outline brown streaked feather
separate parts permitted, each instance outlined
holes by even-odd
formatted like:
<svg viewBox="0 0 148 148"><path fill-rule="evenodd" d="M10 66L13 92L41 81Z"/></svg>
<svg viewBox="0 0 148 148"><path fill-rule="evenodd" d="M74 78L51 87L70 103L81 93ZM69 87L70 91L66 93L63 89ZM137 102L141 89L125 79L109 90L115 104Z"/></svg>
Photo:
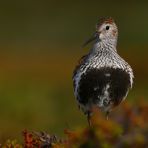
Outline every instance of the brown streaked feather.
<svg viewBox="0 0 148 148"><path fill-rule="evenodd" d="M114 21L111 17L107 17L105 18L101 18L97 24L96 26L97 28L101 26L102 24L107 23L105 24L110 24L114 23Z"/></svg>
<svg viewBox="0 0 148 148"><path fill-rule="evenodd" d="M75 68L73 72L73 77L76 75L77 71L80 67L84 60L87 55L82 56L79 60L78 63Z"/></svg>
<svg viewBox="0 0 148 148"><path fill-rule="evenodd" d="M73 79L77 73L77 71L80 67L81 65L84 61L87 56L88 55L86 55L82 56L79 60L78 63L75 68L73 72ZM74 89L75 87L75 80L74 82Z"/></svg>

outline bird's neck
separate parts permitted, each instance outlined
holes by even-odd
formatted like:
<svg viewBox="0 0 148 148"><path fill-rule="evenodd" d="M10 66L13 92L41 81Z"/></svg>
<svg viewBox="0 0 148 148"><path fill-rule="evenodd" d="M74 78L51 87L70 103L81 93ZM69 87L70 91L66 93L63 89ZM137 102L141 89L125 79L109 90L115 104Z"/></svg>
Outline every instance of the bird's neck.
<svg viewBox="0 0 148 148"><path fill-rule="evenodd" d="M117 39L115 40L116 39L113 39L109 40L104 40L98 41L94 44L93 51L95 52L99 52L100 50L103 51L101 50L108 51L112 51L117 52L116 49L117 43Z"/></svg>

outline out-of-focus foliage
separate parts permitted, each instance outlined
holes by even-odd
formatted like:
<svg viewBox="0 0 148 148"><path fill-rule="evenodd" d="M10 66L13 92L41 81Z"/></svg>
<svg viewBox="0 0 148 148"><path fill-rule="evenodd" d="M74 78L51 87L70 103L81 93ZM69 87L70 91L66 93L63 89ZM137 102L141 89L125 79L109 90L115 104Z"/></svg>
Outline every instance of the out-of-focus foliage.
<svg viewBox="0 0 148 148"><path fill-rule="evenodd" d="M75 146L78 147L91 147L89 148L97 147L101 147L105 148L109 147L144 147L148 146L148 140L147 142L148 136L148 115L147 117L148 109L148 104L142 101L132 105L125 103L120 110L120 111L110 117L111 119L107 120L98 112L95 113L92 117L92 127L83 129L77 131L71 132L70 131L66 132L68 136L68 141L69 147Z"/></svg>
<svg viewBox="0 0 148 148"><path fill-rule="evenodd" d="M16 141L12 141L8 140L4 145L3 148L12 148L10 147L19 148L23 147L28 148L43 148L47 147L60 148L99 148L97 147L106 148L110 148L114 147L116 148L121 147L119 148L126 147L147 147L148 145L148 140L147 142L148 136L148 115L147 117L148 109L148 104L146 101L140 100L141 101L131 104L127 103L123 103L118 112L114 113L112 113L109 120L106 120L105 116L97 110L95 108L91 121L93 126L89 127L81 128L76 130L72 130L68 129L64 130L64 132L66 136L66 138L58 138L54 135L50 135L44 132L36 133L38 132L29 132L26 130L23 132L24 142L22 145L18 144Z"/></svg>
<svg viewBox="0 0 148 148"><path fill-rule="evenodd" d="M4 148L23 148L23 146L16 141L18 140L10 140L8 139L4 145L4 146L1 147Z"/></svg>
<svg viewBox="0 0 148 148"><path fill-rule="evenodd" d="M133 69L135 77L134 82L134 86L132 90L129 94L127 100L132 101L140 97L148 99L148 66L146 66L148 62L147 58L148 52L148 21L147 17L148 11L148 0L140 1L106 1L96 0L92 1L88 0L82 1L56 0L58 1L46 0L35 1L27 0L23 1L17 0L4 0L0 2L0 141L2 143L8 139L15 139L16 136L18 141L22 138L20 132L23 129L30 129L33 131L45 131L48 133L56 133L60 137L64 136L63 131L70 124L70 129L78 126L83 127L86 125L85 118L77 109L72 86L72 73L76 65L79 58L87 53L92 48L92 44L88 45L82 50L81 46L86 40L90 38L95 31L95 25L98 21L100 17L112 16L119 27L119 37L117 50L121 57L122 57L130 64Z"/></svg>

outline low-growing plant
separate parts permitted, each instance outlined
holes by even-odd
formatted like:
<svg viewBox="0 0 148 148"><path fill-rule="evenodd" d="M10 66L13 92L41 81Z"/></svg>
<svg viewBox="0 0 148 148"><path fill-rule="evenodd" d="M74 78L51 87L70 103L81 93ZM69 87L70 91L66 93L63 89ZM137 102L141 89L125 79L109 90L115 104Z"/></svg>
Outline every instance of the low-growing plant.
<svg viewBox="0 0 148 148"><path fill-rule="evenodd" d="M30 132L26 130L23 131L24 142L23 144L19 144L16 140L8 140L5 144L0 147L5 148L23 148L21 147L28 148L123 148L121 147L126 148L132 147L137 148L143 148L148 147L148 111L148 104L145 100L140 100L140 101L133 104L127 103L123 103L118 111L119 112L113 112L108 121L99 111L95 110L94 109L94 113L91 119L92 125L91 127L87 126L86 127L74 130L65 129L64 132L66 136L66 138L59 138L55 135L51 135L44 132Z"/></svg>

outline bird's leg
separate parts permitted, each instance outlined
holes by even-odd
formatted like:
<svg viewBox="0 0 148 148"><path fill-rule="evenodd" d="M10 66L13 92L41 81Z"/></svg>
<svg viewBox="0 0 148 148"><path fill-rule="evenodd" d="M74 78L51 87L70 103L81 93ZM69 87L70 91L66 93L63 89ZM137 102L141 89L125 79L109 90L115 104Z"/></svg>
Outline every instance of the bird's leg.
<svg viewBox="0 0 148 148"><path fill-rule="evenodd" d="M89 110L87 113L87 118L89 126L90 128L91 126L91 120L90 122L91 116L91 112Z"/></svg>
<svg viewBox="0 0 148 148"><path fill-rule="evenodd" d="M106 120L110 119L109 118L109 113L111 112L107 111L106 114Z"/></svg>
<svg viewBox="0 0 148 148"><path fill-rule="evenodd" d="M79 104L78 107L79 111L81 108Z"/></svg>

